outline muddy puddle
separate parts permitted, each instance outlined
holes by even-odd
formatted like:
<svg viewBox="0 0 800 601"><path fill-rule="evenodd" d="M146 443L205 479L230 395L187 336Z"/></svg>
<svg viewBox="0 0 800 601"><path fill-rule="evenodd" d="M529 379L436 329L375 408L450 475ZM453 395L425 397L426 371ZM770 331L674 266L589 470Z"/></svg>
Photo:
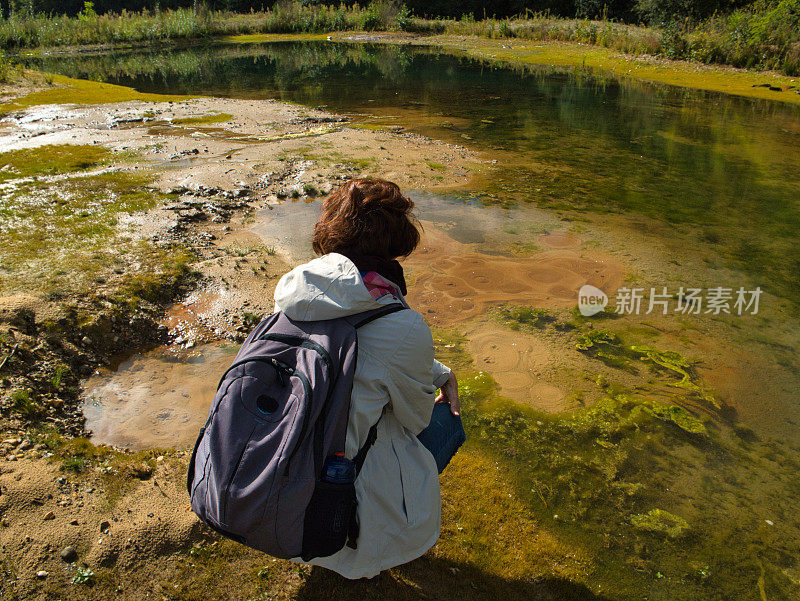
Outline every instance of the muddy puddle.
<svg viewBox="0 0 800 601"><path fill-rule="evenodd" d="M178 347L161 348L123 360L115 369L98 373L84 383L84 411L87 429L91 430L93 439L104 443L133 449L188 446L193 442L205 419L220 376L233 360L238 347L228 344L214 344L185 349Z"/></svg>

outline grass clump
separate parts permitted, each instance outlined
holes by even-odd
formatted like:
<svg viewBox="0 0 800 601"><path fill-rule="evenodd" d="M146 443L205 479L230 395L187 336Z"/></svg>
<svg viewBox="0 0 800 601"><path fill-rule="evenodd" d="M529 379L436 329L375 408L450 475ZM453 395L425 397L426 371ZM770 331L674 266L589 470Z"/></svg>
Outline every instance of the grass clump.
<svg viewBox="0 0 800 601"><path fill-rule="evenodd" d="M183 125L201 125L221 123L229 121L234 118L232 114L224 113L218 113L216 114L212 114L195 117L191 117L175 119L174 118L173 123Z"/></svg>
<svg viewBox="0 0 800 601"><path fill-rule="evenodd" d="M0 183L16 178L23 177L55 175L90 169L107 164L112 154L108 149L97 145L77 145L62 144L58 145L47 145L21 151L13 151L0 153L0 165L4 165L0 172Z"/></svg>
<svg viewBox="0 0 800 601"><path fill-rule="evenodd" d="M364 8L356 4L349 6L342 3L337 6L333 5L312 4L295 1L280 0L267 12L261 31L265 33L309 33L345 30L362 30L395 29L398 25L398 19L405 14L399 2L391 0L373 0Z"/></svg>
<svg viewBox="0 0 800 601"><path fill-rule="evenodd" d="M150 449L129 453L124 453L104 445L95 445L90 439L83 437L68 438L50 430L42 430L34 435L35 441L44 445L51 454L51 461L59 461L63 470L88 477L97 476L105 493L103 498L107 508L112 508L123 495L140 481L150 479L156 469L156 457L169 455L172 451L168 449Z"/></svg>
<svg viewBox="0 0 800 601"><path fill-rule="evenodd" d="M43 412L43 408L34 400L28 390L24 389L17 389L12 392L11 395L12 406L15 411L26 417L35 417Z"/></svg>

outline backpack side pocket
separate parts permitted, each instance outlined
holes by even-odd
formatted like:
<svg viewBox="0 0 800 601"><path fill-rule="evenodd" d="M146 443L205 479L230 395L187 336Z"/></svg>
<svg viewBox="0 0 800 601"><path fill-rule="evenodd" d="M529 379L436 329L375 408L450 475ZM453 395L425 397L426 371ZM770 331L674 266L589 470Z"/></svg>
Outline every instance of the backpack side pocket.
<svg viewBox="0 0 800 601"><path fill-rule="evenodd" d="M306 509L305 515L301 558L306 562L316 557L327 557L337 552L345 546L352 521L355 517L357 506L356 492L354 483L334 483L318 479L310 502Z"/></svg>

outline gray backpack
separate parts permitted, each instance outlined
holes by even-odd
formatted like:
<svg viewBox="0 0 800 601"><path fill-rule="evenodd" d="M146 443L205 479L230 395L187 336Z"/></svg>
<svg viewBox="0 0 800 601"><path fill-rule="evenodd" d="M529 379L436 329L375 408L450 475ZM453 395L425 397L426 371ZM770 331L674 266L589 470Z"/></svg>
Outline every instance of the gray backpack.
<svg viewBox="0 0 800 601"><path fill-rule="evenodd" d="M187 481L192 510L213 529L234 540L280 558L301 557L305 560L332 555L347 544L354 547L357 536L355 485L333 484L321 479L324 460L330 455L344 453L352 387L357 357L357 328L378 318L406 307L396 303L356 315L323 321L293 321L281 312L269 316L249 334L230 368L223 375L192 454ZM357 474L377 433L373 424L366 442L353 459Z"/></svg>

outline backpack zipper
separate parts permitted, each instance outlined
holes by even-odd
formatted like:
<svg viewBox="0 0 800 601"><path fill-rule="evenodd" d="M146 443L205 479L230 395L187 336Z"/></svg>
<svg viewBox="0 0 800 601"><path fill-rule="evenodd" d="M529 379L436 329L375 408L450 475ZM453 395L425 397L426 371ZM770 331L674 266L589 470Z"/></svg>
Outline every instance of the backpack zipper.
<svg viewBox="0 0 800 601"><path fill-rule="evenodd" d="M300 336L284 334L271 333L267 332L258 338L258 340L272 340L311 349L317 352L322 358L329 370L330 375L333 371L333 362L327 350L315 341Z"/></svg>
<svg viewBox="0 0 800 601"><path fill-rule="evenodd" d="M332 358L326 349L316 342L308 338L300 336L287 334L274 333L266 332L257 339L264 341L271 340L310 349L315 351L322 358L328 369L328 373L332 378L322 410L324 414L327 408L329 399L336 385L338 374L334 372ZM301 434L300 441L304 437L309 425L310 415L310 411L306 411L301 429ZM291 461L299 448L299 440L298 444L287 457L287 461ZM295 370L302 382L306 376ZM306 378L304 385L308 382Z"/></svg>
<svg viewBox="0 0 800 601"><path fill-rule="evenodd" d="M310 382L305 374L300 371L272 358L273 364L280 369L291 375L295 375L302 383L305 395L308 402L303 417L303 422L301 426L300 436L298 437L298 441L295 447L287 458L287 462L291 462L306 434L309 424L312 400L312 391Z"/></svg>

